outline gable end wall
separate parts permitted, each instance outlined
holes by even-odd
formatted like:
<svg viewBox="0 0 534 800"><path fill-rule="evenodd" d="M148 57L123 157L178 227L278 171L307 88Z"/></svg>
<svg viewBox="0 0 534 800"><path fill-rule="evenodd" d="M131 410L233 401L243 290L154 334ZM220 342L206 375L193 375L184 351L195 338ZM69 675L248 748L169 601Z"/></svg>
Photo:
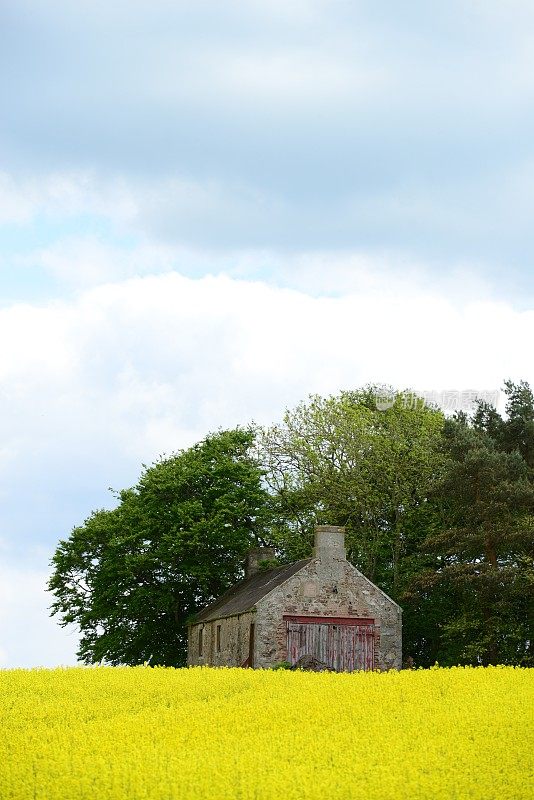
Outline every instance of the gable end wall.
<svg viewBox="0 0 534 800"><path fill-rule="evenodd" d="M268 667L287 659L286 644L286 627L283 618L284 614L348 617L371 617L375 619L376 628L375 643L375 667L384 670L401 668L402 656L402 611L397 605L348 562L342 559L321 559L313 560L295 575L257 602L255 648L255 667Z"/></svg>

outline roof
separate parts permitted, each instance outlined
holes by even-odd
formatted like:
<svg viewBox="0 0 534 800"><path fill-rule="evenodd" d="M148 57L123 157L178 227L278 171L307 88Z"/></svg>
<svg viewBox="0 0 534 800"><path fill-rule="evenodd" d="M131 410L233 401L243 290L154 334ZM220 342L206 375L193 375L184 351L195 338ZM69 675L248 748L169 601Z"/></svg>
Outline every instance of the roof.
<svg viewBox="0 0 534 800"><path fill-rule="evenodd" d="M201 611L192 619L191 624L206 622L247 612L254 608L255 604L275 588L279 586L308 564L313 559L309 558L268 570L262 570L243 580L234 585L218 599Z"/></svg>

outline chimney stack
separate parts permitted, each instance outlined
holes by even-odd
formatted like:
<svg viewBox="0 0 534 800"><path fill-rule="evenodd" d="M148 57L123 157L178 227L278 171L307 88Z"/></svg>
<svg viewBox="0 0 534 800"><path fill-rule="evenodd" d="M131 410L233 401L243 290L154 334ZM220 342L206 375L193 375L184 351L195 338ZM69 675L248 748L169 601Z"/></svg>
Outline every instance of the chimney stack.
<svg viewBox="0 0 534 800"><path fill-rule="evenodd" d="M247 554L244 567L245 578L248 578L255 574L259 571L259 562L266 560L274 560L276 557L276 553L275 548L269 547L258 547L250 550Z"/></svg>
<svg viewBox="0 0 534 800"><path fill-rule="evenodd" d="M315 538L314 557L321 558L329 558L346 559L345 540L345 528L336 526L324 525L319 525L315 527Z"/></svg>

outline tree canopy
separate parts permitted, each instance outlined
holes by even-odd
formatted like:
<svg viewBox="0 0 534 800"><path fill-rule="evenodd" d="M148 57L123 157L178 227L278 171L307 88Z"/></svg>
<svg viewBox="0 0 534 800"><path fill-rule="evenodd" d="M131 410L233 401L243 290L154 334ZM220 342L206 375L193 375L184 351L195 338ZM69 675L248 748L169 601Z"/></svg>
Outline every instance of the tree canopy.
<svg viewBox="0 0 534 800"><path fill-rule="evenodd" d="M211 601L238 578L246 550L262 540L268 497L261 483L261 470L252 452L254 436L250 430L237 429L213 434L194 446L145 468L137 485L118 494L119 505L114 509L96 511L66 539L60 542L53 558L53 573L48 586L55 596L52 613L59 615L62 624L76 623L81 633L79 657L87 663L99 662L136 664L149 660L153 663L176 665L184 664L186 649L186 620L200 607Z"/></svg>
<svg viewBox="0 0 534 800"><path fill-rule="evenodd" d="M290 561L309 555L315 523L345 525L349 559L403 607L404 656L418 665L508 663L533 665L534 399L528 383L506 381L506 416L481 401L470 418L461 413L450 419L410 393L393 392L389 403L380 404L383 387L368 387L327 398L315 396L286 413L281 423L267 428L238 429L211 434L194 446L145 468L136 487L118 492L116 509L96 511L57 546L49 587L56 597L52 609L62 624L76 623L81 633L79 657L86 662L183 664L186 656L186 624L189 617L238 579L246 551L257 543L276 545L280 560Z"/></svg>
<svg viewBox="0 0 534 800"><path fill-rule="evenodd" d="M338 397L323 398L316 396L286 414L282 423L262 432L260 448L270 490L275 500L279 519L278 542L290 557L302 557L310 552L314 522L342 525L347 528L347 546L349 558L372 580L379 583L386 591L395 593L400 587L403 558L411 548L406 520L420 504L425 502L432 483L440 469L439 441L444 420L442 413L403 393L393 394L390 407L382 410L376 404L377 389L372 388L342 393Z"/></svg>

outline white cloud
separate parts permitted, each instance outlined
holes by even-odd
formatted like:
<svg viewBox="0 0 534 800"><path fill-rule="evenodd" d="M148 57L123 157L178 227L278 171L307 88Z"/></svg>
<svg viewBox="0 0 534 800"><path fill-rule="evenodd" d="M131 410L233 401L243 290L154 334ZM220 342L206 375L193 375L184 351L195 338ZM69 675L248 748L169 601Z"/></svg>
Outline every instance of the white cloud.
<svg viewBox="0 0 534 800"><path fill-rule="evenodd" d="M39 266L66 288L85 288L144 274L156 274L171 271L179 261L182 249L158 245L141 244L131 248L110 244L94 235L80 235L61 238L53 244L17 258L17 264L22 267Z"/></svg>
<svg viewBox="0 0 534 800"><path fill-rule="evenodd" d="M356 287L340 297L317 296L222 275L191 279L174 272L103 285L85 292L70 301L57 302L45 307L15 306L0 312L1 341L11 343L1 363L4 445L11 458L13 438L39 443L43 428L39 418L31 414L37 397L39 409L47 418L60 448L62 431L74 432L82 418L88 439L111 436L117 447L145 457L162 448L180 446L184 429L199 433L221 425L245 422L253 416L266 421L311 391L329 392L371 380L386 380L402 386L437 387L495 386L507 375L517 375L529 365L529 343L533 328L534 312L517 312L509 305L492 301L456 300L399 277L362 272ZM164 435L160 440L153 432L163 424ZM170 428L178 433L169 440Z"/></svg>
<svg viewBox="0 0 534 800"><path fill-rule="evenodd" d="M21 224L31 222L38 214L50 219L63 219L82 214L92 214L106 217L116 223L133 220L137 212L136 204L131 191L121 177L108 178L104 181L99 179L93 170L63 170L55 172L33 173L29 175L22 172L0 172L0 224Z"/></svg>
<svg viewBox="0 0 534 800"><path fill-rule="evenodd" d="M387 71L369 63L368 54L360 56L360 63L351 63L339 58L334 49L328 53L314 42L314 46L277 50L270 46L266 51L258 48L244 49L239 52L229 49L225 52L202 54L202 72L205 85L201 87L204 91L223 92L226 97L244 100L254 104L275 103L278 108L288 103L287 111L291 114L313 103L320 103L329 108L342 100L353 101L357 98L370 100L374 93L394 84Z"/></svg>
<svg viewBox="0 0 534 800"><path fill-rule="evenodd" d="M532 227L525 214L532 191L532 173L522 167L531 160L532 4L511 0L511 4L457 1L439 8L388 3L380 14L373 3L198 3L42 3L8 2L10 82L14 110L3 139L6 169L31 175L0 179L0 220L25 221L40 207L44 215L94 213L166 241L193 242L200 246L356 247L377 245L455 260L478 257L490 264L513 264L528 270Z"/></svg>
<svg viewBox="0 0 534 800"><path fill-rule="evenodd" d="M210 250L205 248L155 243L147 238L131 246L114 244L94 235L79 235L61 238L52 244L16 258L17 267L39 267L58 281L63 290L81 290L134 277L159 275L176 272L189 277L225 275L237 280L257 281L264 279L270 285L293 289L314 296L337 296L375 292L396 294L408 285L418 292L426 291L430 285L435 293L444 294L463 302L474 299L490 300L496 293L496 286L481 277L479 264L466 261L448 265L442 272L434 271L411 255L400 252L371 252L350 250L330 251L313 250L290 253L271 249L248 249Z"/></svg>

